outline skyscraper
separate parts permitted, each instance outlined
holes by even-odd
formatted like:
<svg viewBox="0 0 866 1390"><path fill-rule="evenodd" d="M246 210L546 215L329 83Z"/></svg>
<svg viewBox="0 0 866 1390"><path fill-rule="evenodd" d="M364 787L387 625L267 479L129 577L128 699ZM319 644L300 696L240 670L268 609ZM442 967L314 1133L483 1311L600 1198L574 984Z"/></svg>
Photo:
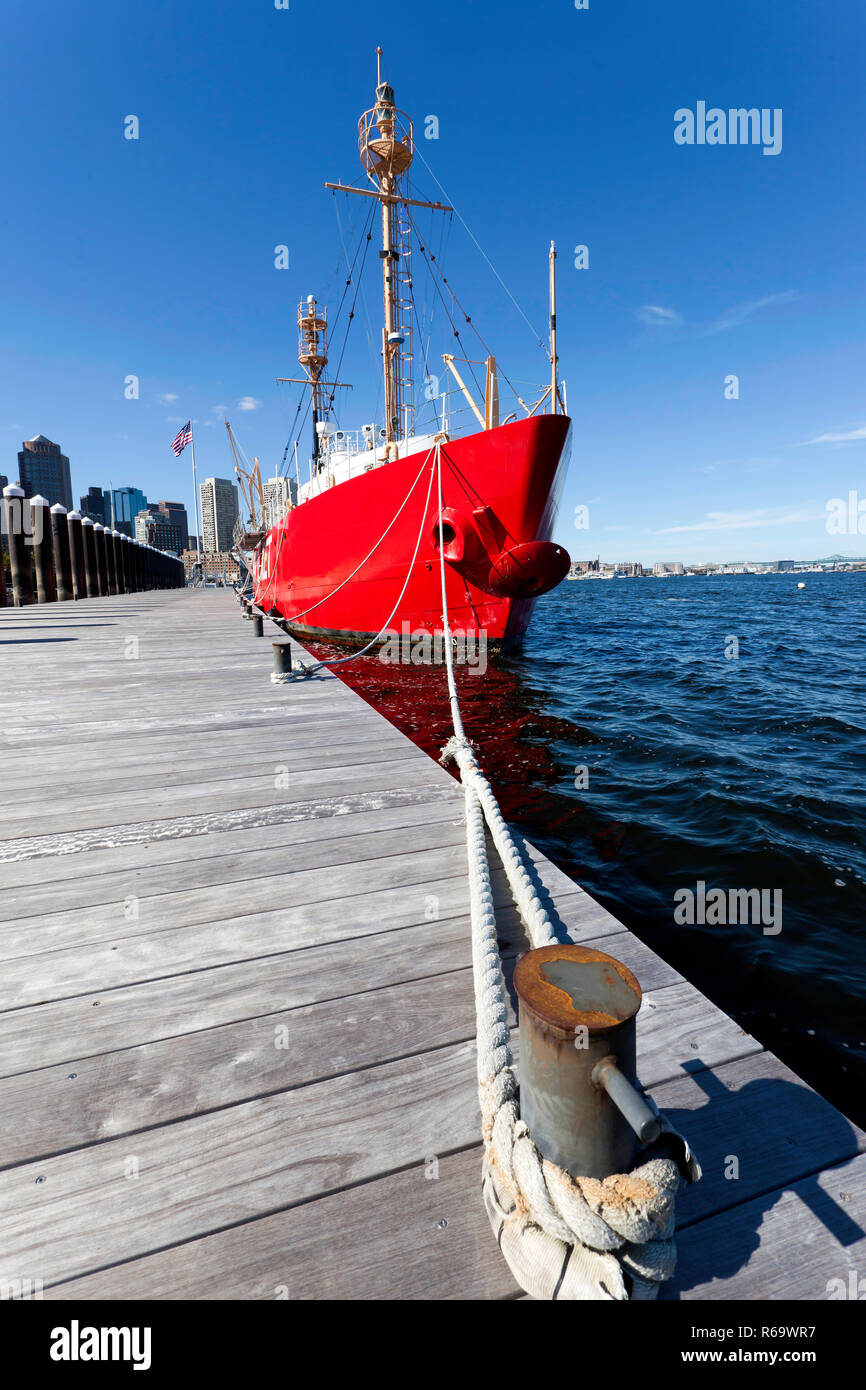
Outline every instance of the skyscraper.
<svg viewBox="0 0 866 1390"><path fill-rule="evenodd" d="M60 446L40 434L24 442L18 457L20 485L28 498L39 494L46 497L50 505L60 503L70 511L73 506L69 458L61 453Z"/></svg>
<svg viewBox="0 0 866 1390"><path fill-rule="evenodd" d="M91 486L86 494L80 498L80 513L82 517L88 517L93 521L106 525L105 500L103 490L98 487Z"/></svg>
<svg viewBox="0 0 866 1390"><path fill-rule="evenodd" d="M179 503L160 500L157 505L158 509L163 515L168 523L179 531L181 549L187 549L189 545L189 529L187 512L185 506Z"/></svg>
<svg viewBox="0 0 866 1390"><path fill-rule="evenodd" d="M147 497L140 489L129 486L105 491L105 524L130 537L134 536L134 520L138 513L148 507Z"/></svg>
<svg viewBox="0 0 866 1390"><path fill-rule="evenodd" d="M210 553L231 550L233 542L233 528L238 515L238 495L237 486L228 480L216 478L208 478L200 486L202 536L204 553Z"/></svg>

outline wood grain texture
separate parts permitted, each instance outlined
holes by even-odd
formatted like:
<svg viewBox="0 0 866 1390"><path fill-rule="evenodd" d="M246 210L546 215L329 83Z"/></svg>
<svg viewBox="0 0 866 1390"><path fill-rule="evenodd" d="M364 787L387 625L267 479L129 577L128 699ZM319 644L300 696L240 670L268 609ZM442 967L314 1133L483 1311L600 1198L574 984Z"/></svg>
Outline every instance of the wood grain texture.
<svg viewBox="0 0 866 1390"><path fill-rule="evenodd" d="M495 1244L480 1200L473 999L462 793L454 779L330 673L296 685L272 687L270 641L256 640L226 591L173 591L0 613L7 798L0 825L0 1277L43 1278L47 1298L514 1298L518 1292ZM525 841L527 866L561 936L607 949L636 972L645 992L637 1029L640 1078L697 1150L706 1178L679 1201L681 1263L671 1298L827 1298L828 1281L863 1263L864 1136ZM506 984L526 939L501 868L493 871ZM138 658L126 660L128 637L138 640Z"/></svg>

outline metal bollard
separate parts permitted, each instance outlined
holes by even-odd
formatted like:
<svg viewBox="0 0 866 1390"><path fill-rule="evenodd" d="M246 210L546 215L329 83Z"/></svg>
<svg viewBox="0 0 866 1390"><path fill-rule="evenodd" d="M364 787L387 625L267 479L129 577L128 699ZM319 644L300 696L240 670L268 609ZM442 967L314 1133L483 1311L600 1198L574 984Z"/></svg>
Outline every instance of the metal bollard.
<svg viewBox="0 0 866 1390"><path fill-rule="evenodd" d="M624 965L599 950L565 943L531 950L517 962L513 983L520 1002L520 1111L541 1154L575 1175L600 1179L631 1168L640 1142L651 1142L661 1132L658 1119L636 1088L635 1021L642 997L638 981Z"/></svg>
<svg viewBox="0 0 866 1390"><path fill-rule="evenodd" d="M263 619L261 615L253 615L254 633L255 636L259 637L263 636Z"/></svg>
<svg viewBox="0 0 866 1390"><path fill-rule="evenodd" d="M48 499L38 494L30 499L30 519L33 548L33 564L37 603L44 604L56 601L56 588L54 571L52 538L50 526L50 513Z"/></svg>
<svg viewBox="0 0 866 1390"><path fill-rule="evenodd" d="M290 643L272 642L273 658L273 669L275 675L279 675L290 674L292 670L292 663L291 648Z"/></svg>
<svg viewBox="0 0 866 1390"><path fill-rule="evenodd" d="M58 503L51 507L50 512L51 539L56 585L56 597L58 601L72 601L74 597L70 549L68 518L66 508Z"/></svg>
<svg viewBox="0 0 866 1390"><path fill-rule="evenodd" d="M31 551L24 525L24 490L11 484L3 489L4 507L14 606L20 607L34 603Z"/></svg>

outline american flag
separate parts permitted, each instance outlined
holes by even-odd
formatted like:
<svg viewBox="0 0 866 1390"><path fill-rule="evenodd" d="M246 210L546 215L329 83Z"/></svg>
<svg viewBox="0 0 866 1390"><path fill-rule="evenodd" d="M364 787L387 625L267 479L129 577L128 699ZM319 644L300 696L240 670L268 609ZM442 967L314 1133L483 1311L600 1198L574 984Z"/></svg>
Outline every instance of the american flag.
<svg viewBox="0 0 866 1390"><path fill-rule="evenodd" d="M192 437L191 421L188 421L180 430L173 441L171 446L176 456L179 456L187 444L191 443Z"/></svg>

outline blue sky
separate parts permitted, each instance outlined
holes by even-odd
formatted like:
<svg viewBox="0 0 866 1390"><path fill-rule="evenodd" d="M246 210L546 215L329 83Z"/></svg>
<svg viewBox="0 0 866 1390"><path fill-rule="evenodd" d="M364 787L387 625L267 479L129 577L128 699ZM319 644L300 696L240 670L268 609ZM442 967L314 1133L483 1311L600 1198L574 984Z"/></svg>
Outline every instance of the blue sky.
<svg viewBox="0 0 866 1390"><path fill-rule="evenodd" d="M572 465L556 537L575 555L617 560L787 558L866 553L866 535L827 535L826 502L855 490L866 511L866 181L864 175L866 12L860 0L793 6L786 0L730 0L723 6L594 0L582 11L571 1L403 4L396 24L374 7L298 0L278 11L271 0L148 0L135 6L6 0L0 86L4 215L0 224L4 332L0 344L0 471L15 477L21 439L44 432L71 456L75 496L92 484L139 485L148 495L193 502L187 452L177 463L168 445L182 421L195 419L199 476L232 474L223 414L267 475L277 470L296 417L297 396L274 378L296 374L296 302L310 291L337 303L345 276L337 216L323 179L361 183L355 122L373 100L376 43L385 46L385 75L414 119L419 150L532 324L546 332L548 241L559 246L559 350L575 429ZM446 274L510 378L544 383L548 368L533 335L456 218L447 229ZM768 157L757 145L676 145L674 112L706 106L782 109L782 151ZM377 322L379 261L369 258L366 289L339 375L356 386L342 401L340 423L355 428L375 414L378 377L363 309ZM362 199L340 199L343 236L360 227ZM441 314L433 319L432 354L453 348ZM443 196L416 159L415 196ZM590 530L573 529L575 505L588 505ZM124 140L124 117L139 117L140 139ZM289 246L289 270L274 268L274 246ZM589 246L589 269L574 269L574 246ZM438 116L439 139L424 140L425 116ZM124 379L139 377L140 399L124 399ZM738 377L739 398L725 399L725 379Z"/></svg>

